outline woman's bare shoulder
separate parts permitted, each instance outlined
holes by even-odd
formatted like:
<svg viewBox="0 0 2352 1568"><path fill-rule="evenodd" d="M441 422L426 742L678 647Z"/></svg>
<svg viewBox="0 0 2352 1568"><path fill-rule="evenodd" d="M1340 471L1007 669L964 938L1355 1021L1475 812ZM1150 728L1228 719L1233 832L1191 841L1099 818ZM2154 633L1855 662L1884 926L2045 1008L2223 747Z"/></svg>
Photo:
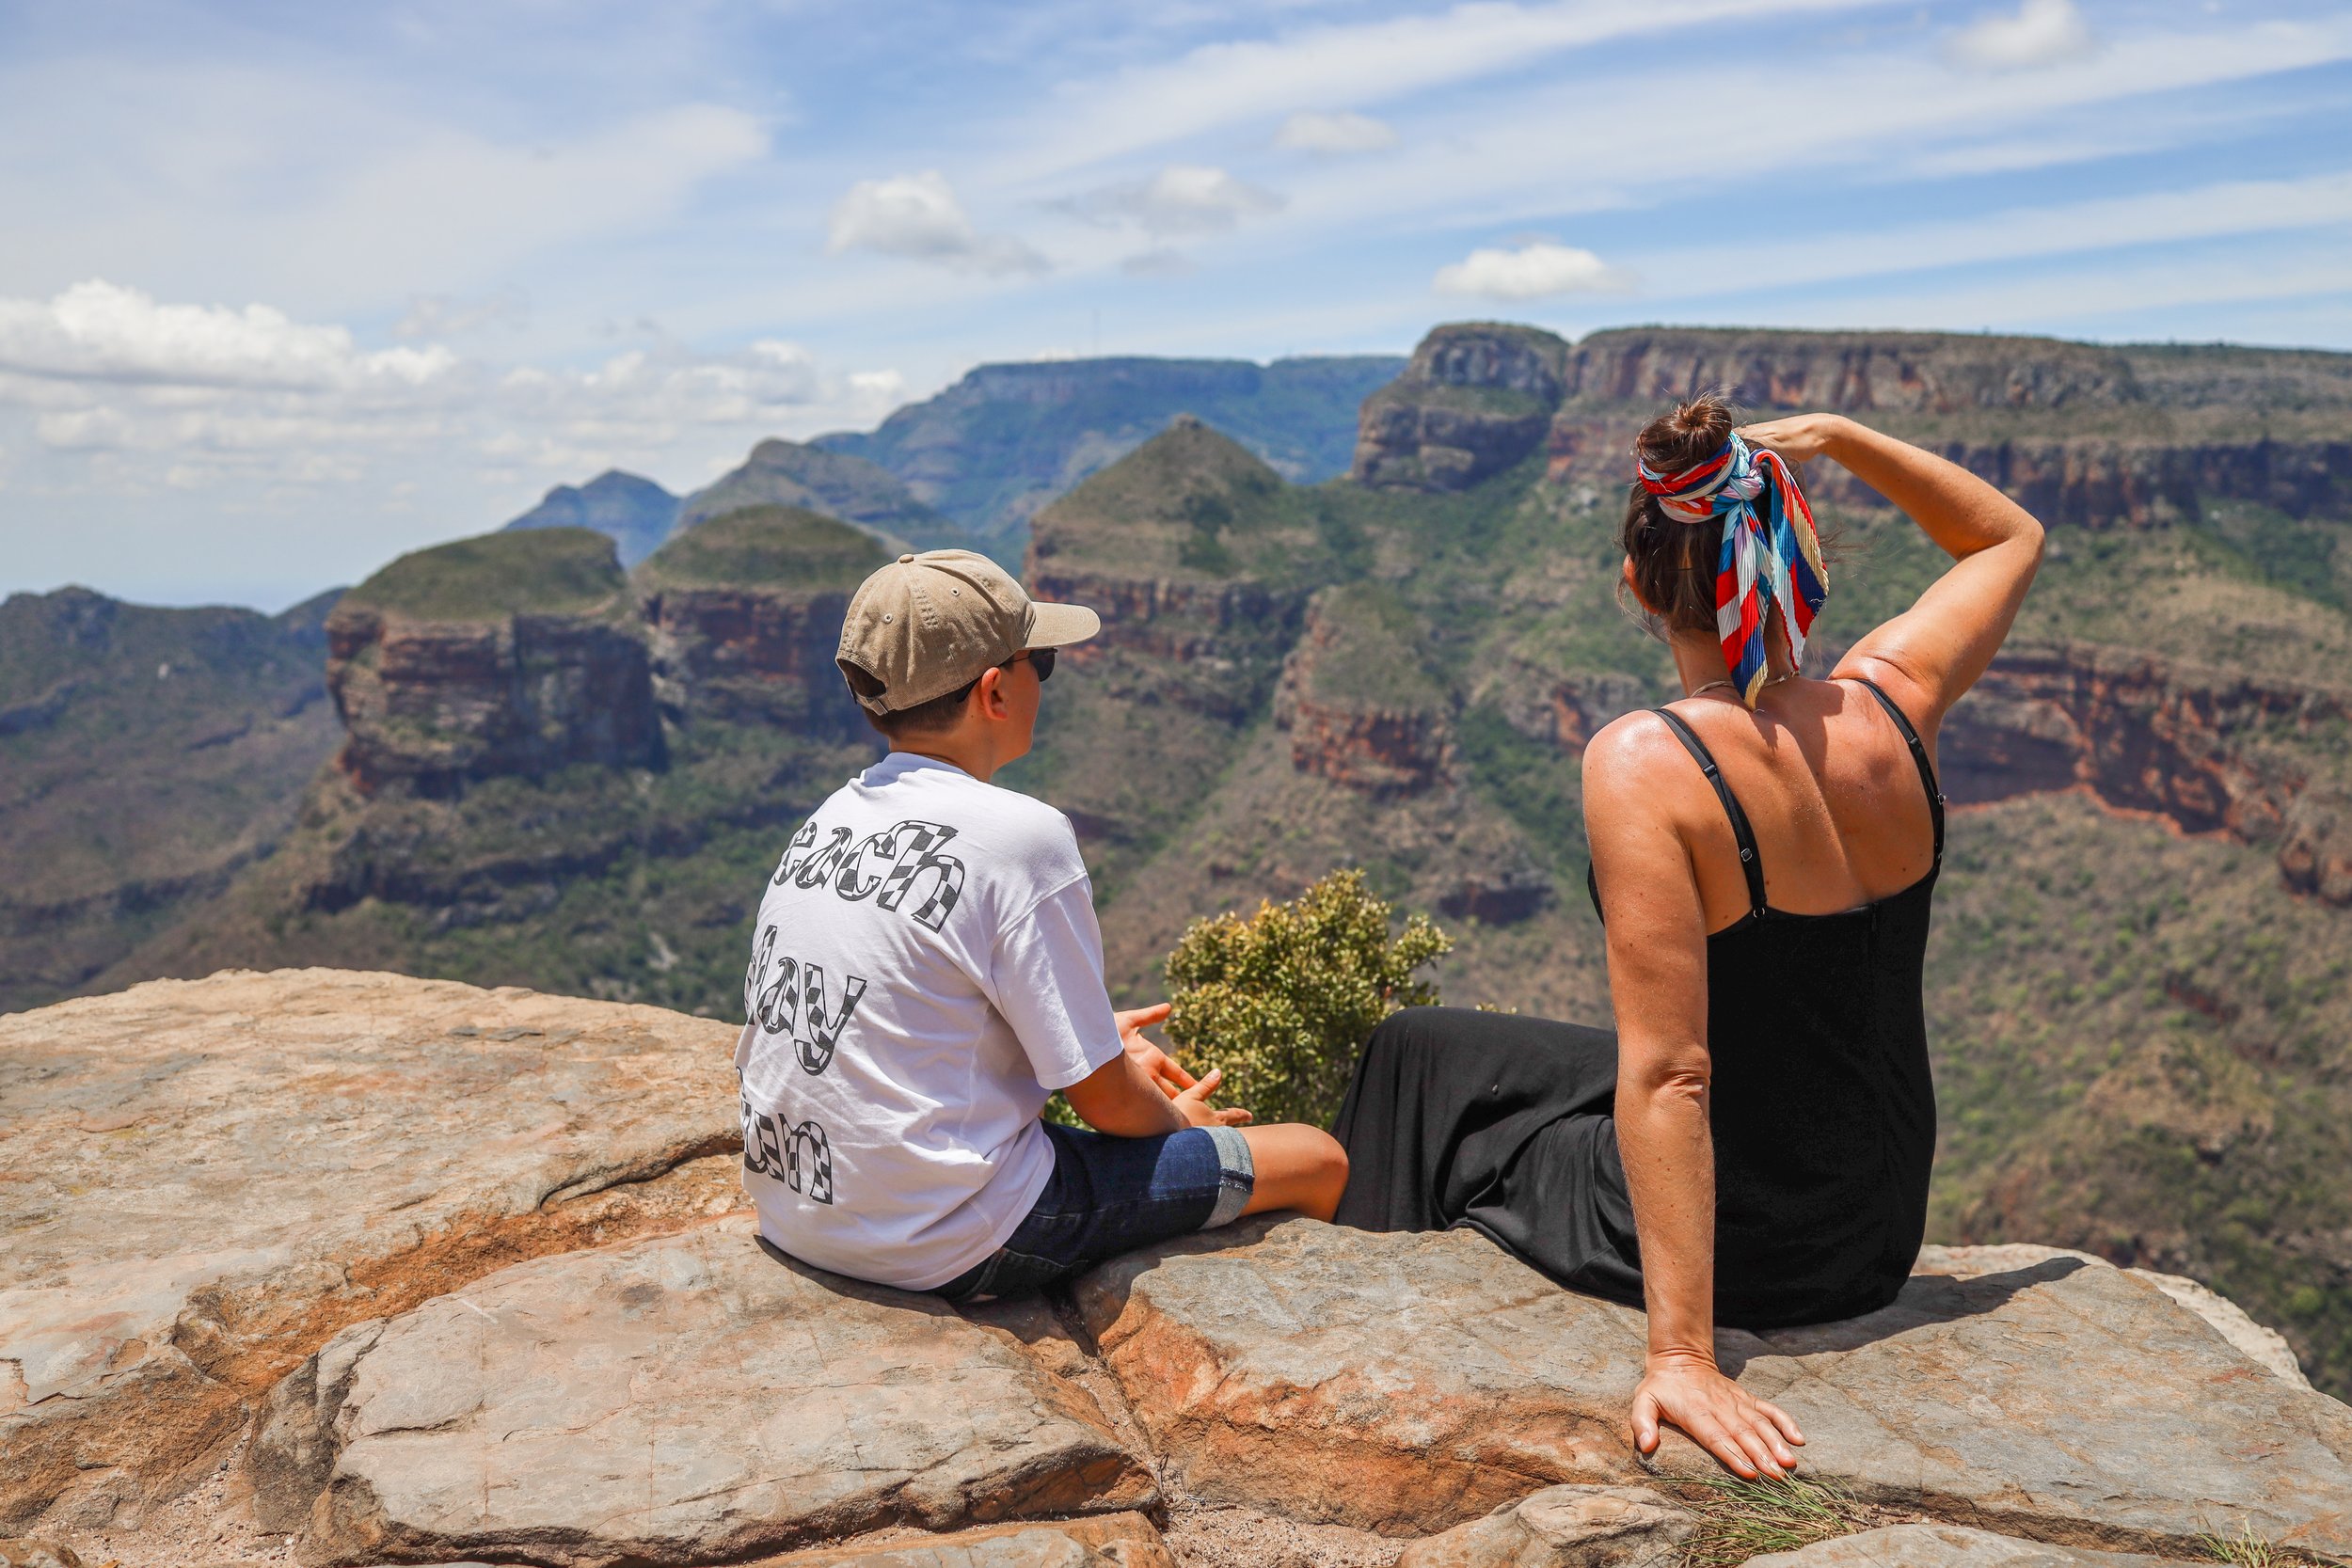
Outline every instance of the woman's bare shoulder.
<svg viewBox="0 0 2352 1568"><path fill-rule="evenodd" d="M1612 796L1656 786L1657 771L1685 752L1663 721L1648 710L1637 710L1612 721L1594 735L1583 752L1582 771L1588 811L1597 793Z"/></svg>

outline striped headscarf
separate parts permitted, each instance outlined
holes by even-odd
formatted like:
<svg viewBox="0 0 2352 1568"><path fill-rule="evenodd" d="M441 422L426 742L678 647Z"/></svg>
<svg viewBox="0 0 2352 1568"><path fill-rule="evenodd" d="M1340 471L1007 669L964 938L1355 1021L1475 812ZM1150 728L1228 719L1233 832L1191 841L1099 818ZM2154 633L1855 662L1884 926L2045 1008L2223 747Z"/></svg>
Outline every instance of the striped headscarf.
<svg viewBox="0 0 2352 1568"><path fill-rule="evenodd" d="M1670 518L1693 525L1723 519L1716 588L1718 634L1732 683L1751 707L1764 685L1767 664L1764 633L1767 602L1779 606L1794 660L1801 669L1804 642L1815 614L1826 597L1827 578L1811 511L1790 470L1774 451L1754 450L1735 433L1721 451L1703 463L1679 472L1659 473L1637 456L1638 481Z"/></svg>

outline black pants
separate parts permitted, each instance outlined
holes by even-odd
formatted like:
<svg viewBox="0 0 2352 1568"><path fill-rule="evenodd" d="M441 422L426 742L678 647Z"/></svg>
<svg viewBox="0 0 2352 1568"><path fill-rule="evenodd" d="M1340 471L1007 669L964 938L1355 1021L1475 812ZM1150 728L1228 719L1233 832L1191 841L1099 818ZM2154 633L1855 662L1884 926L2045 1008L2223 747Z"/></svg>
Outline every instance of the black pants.
<svg viewBox="0 0 2352 1568"><path fill-rule="evenodd" d="M1638 1245L1613 1121L1617 1041L1610 1031L1515 1015L1435 1007L1401 1010L1373 1032L1333 1130L1351 1161L1348 1184L1335 1216L1337 1223L1375 1231L1422 1231L1470 1226L1565 1286L1632 1305L1642 1304Z"/></svg>

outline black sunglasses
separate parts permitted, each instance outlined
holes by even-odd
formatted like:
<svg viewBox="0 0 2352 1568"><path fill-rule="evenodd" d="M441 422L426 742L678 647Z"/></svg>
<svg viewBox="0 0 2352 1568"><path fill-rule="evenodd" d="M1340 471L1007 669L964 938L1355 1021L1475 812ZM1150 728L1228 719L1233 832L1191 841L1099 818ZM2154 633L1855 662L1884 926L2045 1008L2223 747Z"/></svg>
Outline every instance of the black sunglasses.
<svg viewBox="0 0 2352 1568"><path fill-rule="evenodd" d="M1050 679L1056 665L1057 649L1050 647L1027 650L1021 656L1029 661L1041 685Z"/></svg>

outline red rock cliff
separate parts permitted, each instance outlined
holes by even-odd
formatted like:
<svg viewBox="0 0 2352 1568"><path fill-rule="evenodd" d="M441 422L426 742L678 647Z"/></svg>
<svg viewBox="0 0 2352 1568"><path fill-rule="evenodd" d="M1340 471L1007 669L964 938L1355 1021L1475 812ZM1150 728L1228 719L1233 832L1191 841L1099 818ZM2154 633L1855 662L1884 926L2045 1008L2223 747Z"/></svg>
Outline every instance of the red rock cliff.
<svg viewBox="0 0 2352 1568"><path fill-rule="evenodd" d="M645 645L608 540L583 530L553 529L486 536L402 557L344 598L327 619L327 685L348 735L339 763L363 794L399 784L425 794L455 794L467 782L502 774L540 774L577 763L626 766L658 764L663 752Z"/></svg>
<svg viewBox="0 0 2352 1568"><path fill-rule="evenodd" d="M2292 887L2337 905L2352 905L2352 817L2334 786L2306 761L2312 741L2343 736L2352 721L2352 698L2335 689L2185 670L2159 660L2075 646L2008 649L1947 721L1939 745L1945 790L1955 804L1976 803L2053 789L2086 786L2110 806L2163 816L2188 832L2225 832L2242 842L2276 848L2282 875Z"/></svg>

